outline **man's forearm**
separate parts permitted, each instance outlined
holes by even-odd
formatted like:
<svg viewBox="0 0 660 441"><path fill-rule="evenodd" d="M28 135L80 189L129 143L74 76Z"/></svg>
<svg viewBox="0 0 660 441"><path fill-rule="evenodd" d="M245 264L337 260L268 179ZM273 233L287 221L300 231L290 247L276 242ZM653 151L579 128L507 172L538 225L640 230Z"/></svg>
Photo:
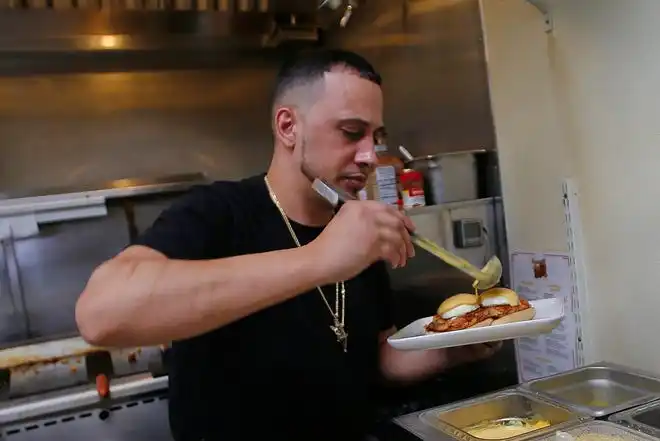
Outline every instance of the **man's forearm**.
<svg viewBox="0 0 660 441"><path fill-rule="evenodd" d="M389 381L400 383L405 383L423 380L431 377L449 368L453 363L450 361L448 351L443 349L428 351L400 351L391 347L385 342L381 349L381 368L384 378Z"/></svg>
<svg viewBox="0 0 660 441"><path fill-rule="evenodd" d="M380 367L386 380L402 383L418 381L428 378L459 365L485 359L492 355L501 347L501 342L493 345L473 345L431 350L407 351L396 350L387 343L386 338L395 331L391 330L381 334Z"/></svg>
<svg viewBox="0 0 660 441"><path fill-rule="evenodd" d="M118 257L99 267L92 276L76 307L78 325L84 338L94 344L109 346L135 346L165 343L198 335L230 323L269 306L286 300L311 289L322 282L311 251L305 247L205 261L170 260L159 254L156 258L140 258Z"/></svg>
<svg viewBox="0 0 660 441"><path fill-rule="evenodd" d="M380 363L382 374L386 380L399 383L405 383L423 380L449 368L450 363L448 351L444 349L429 351L404 351L396 350L387 343L387 338L397 330L393 328L389 330L381 333Z"/></svg>

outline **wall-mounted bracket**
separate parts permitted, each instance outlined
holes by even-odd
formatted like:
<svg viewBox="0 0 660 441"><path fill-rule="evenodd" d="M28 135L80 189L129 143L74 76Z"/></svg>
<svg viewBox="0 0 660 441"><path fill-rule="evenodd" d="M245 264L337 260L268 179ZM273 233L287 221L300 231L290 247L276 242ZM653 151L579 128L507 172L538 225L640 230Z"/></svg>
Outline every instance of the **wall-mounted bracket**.
<svg viewBox="0 0 660 441"><path fill-rule="evenodd" d="M543 16L545 27L545 33L552 33L554 29L553 21L547 5L547 0L525 0L530 4L536 8Z"/></svg>

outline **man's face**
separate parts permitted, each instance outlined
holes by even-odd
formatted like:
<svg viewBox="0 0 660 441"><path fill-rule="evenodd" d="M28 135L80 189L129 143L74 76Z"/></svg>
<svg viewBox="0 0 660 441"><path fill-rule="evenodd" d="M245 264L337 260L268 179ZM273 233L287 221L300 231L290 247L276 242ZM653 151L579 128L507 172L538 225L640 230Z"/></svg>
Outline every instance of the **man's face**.
<svg viewBox="0 0 660 441"><path fill-rule="evenodd" d="M372 82L361 78L355 73L348 70L337 70L326 74L313 101L308 109L300 118L301 135L296 142L295 155L300 164L301 170L309 177L321 177L354 195L365 186L367 177L377 160L374 148L375 143L374 139L379 133L384 134L383 121L383 98L381 88Z"/></svg>

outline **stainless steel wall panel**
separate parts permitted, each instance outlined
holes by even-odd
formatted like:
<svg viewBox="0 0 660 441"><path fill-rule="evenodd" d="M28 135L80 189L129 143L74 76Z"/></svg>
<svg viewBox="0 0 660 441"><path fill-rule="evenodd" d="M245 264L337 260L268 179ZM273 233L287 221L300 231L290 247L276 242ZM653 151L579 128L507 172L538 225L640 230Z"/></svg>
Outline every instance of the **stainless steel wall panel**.
<svg viewBox="0 0 660 441"><path fill-rule="evenodd" d="M278 51L248 52L244 55L208 50L198 57L218 60L222 68L184 70L195 63L183 56L178 68L159 69L158 62L136 71L88 72L105 64L101 55L73 63L85 73L14 75L2 75L2 64L17 64L13 54L0 54L0 189L48 186L138 176L202 171L214 178L233 179L263 170L269 162L272 141L269 119L269 100L276 68L281 56ZM399 0L382 0L368 3L355 14L348 27L328 39L328 45L357 50L369 58L383 75L386 104L386 122L392 145L405 144L415 155L495 147L477 0L430 0L410 2L411 8L405 16ZM52 66L69 66L68 59L50 55ZM160 57L164 52L144 54L144 58ZM164 58L177 59L173 48ZM121 58L112 69L121 68Z"/></svg>
<svg viewBox="0 0 660 441"><path fill-rule="evenodd" d="M15 268L14 249L9 241L0 241L0 346L15 341L21 341L28 338L26 323L26 316L15 275Z"/></svg>
<svg viewBox="0 0 660 441"><path fill-rule="evenodd" d="M128 232L123 211L117 207L110 207L108 217L46 225L41 227L39 236L15 241L15 248L29 321L29 338L36 338L70 334L77 331L74 314L75 304L91 273L96 266L122 249L128 242Z"/></svg>
<svg viewBox="0 0 660 441"><path fill-rule="evenodd" d="M197 46L164 39L148 50L129 53L24 53L0 51L0 194L20 194L23 189L78 186L83 183L204 171L211 179L236 179L265 170L270 159L272 146L269 102L276 69L282 57L283 50L242 50L204 43ZM404 144L415 156L495 147L478 0L381 0L362 3L346 28L328 34L327 45L355 50L365 55L384 76L385 118L391 145ZM73 306L93 268L130 241L123 205L112 203L108 218L44 226L41 236L15 242L33 337L74 331ZM463 285L450 270L435 259L419 256L411 267L394 273L400 288L428 289L442 296ZM143 231L173 199L169 198L142 198L132 203L137 231ZM15 325L0 325L0 339L17 339L21 332L19 314ZM34 20L58 20L54 14L34 16ZM50 25L62 31L70 17ZM0 297L0 319L8 315ZM503 219L498 231L503 232Z"/></svg>

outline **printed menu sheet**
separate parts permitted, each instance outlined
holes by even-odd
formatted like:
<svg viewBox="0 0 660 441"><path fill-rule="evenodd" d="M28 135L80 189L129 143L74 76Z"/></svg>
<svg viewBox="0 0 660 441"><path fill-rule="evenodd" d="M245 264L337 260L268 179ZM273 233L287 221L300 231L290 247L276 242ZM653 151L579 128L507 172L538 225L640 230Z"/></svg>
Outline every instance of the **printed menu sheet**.
<svg viewBox="0 0 660 441"><path fill-rule="evenodd" d="M535 337L526 337L515 340L519 382L524 382L573 369L579 366L579 342L580 336L578 302L572 274L572 263L568 254L544 254L525 252L513 252L511 256L512 288L522 297L530 301L548 298L556 298L563 299L565 316L561 323L551 333Z"/></svg>

